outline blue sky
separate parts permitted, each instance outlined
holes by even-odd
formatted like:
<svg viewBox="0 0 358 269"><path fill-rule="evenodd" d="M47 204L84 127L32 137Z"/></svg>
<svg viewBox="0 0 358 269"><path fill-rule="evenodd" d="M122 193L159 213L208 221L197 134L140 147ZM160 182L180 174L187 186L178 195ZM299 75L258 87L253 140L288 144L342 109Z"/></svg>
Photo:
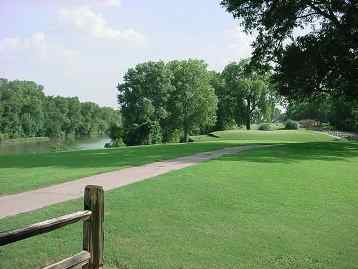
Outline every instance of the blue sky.
<svg viewBox="0 0 358 269"><path fill-rule="evenodd" d="M243 33L238 24L219 4L220 0L183 0L179 1L157 0L69 0L56 1L43 0L0 0L0 22L2 26L0 32L0 77L11 79L32 80L45 86L45 93L49 95L78 96L81 101L92 101L102 105L116 107L116 86L128 68L145 61L196 58L206 60L210 69L221 70L228 63L250 56L252 38Z"/></svg>

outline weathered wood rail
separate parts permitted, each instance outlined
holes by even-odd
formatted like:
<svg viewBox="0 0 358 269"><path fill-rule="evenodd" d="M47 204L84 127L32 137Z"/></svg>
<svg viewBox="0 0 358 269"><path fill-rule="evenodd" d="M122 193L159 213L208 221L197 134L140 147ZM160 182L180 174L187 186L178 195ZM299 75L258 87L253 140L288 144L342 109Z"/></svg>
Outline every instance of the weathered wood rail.
<svg viewBox="0 0 358 269"><path fill-rule="evenodd" d="M23 228L4 232L0 232L0 246L7 245L31 237L49 232L80 221L83 221L83 249L80 253L51 265L46 266L42 269L65 269L78 268L82 267L84 269L101 269L103 265L104 229L103 230L104 214L104 192L102 187L90 185L91 186L86 186L84 196L84 210L56 218L33 224Z"/></svg>

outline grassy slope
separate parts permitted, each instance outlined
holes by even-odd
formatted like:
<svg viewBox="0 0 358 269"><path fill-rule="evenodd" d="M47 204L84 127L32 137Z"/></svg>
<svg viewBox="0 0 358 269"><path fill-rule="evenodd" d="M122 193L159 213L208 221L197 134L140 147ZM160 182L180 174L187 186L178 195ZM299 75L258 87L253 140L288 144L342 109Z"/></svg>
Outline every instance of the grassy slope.
<svg viewBox="0 0 358 269"><path fill-rule="evenodd" d="M164 160L206 151L213 150L234 145L229 143L215 143L210 142L202 143L181 145L177 144L146 146L126 148L96 150L74 151L55 153L27 154L19 155L0 155L0 194L12 193L24 191L64 182L86 176L119 169L131 166L140 165L160 160Z"/></svg>
<svg viewBox="0 0 358 269"><path fill-rule="evenodd" d="M226 132L217 132L232 140L225 141L218 139L210 141L202 141L202 143L161 145L147 146L102 150L75 151L55 153L14 155L0 155L0 195L19 192L60 183L86 176L119 169L130 166L140 165L161 160L171 159L182 156L189 155L199 152L203 152L236 145L239 143L275 143L283 141L288 141L295 142L304 140L309 141L324 140L331 140L330 136L310 132L282 131L271 132L253 131L249 132L235 131L228 131ZM254 132L258 133L255 137Z"/></svg>
<svg viewBox="0 0 358 269"><path fill-rule="evenodd" d="M213 136L203 135L199 136L195 136L192 138L196 141L222 141L224 140L228 142L231 141L248 142L252 141L256 142L259 141L263 143L291 142L305 142L312 141L310 142L321 141L332 141L332 137L329 136L323 133L310 131L306 130L298 130L300 131L292 130L263 131L255 130L248 131L244 130L231 130L227 131L220 131L212 133Z"/></svg>
<svg viewBox="0 0 358 269"><path fill-rule="evenodd" d="M153 180L135 184L106 193L106 233L105 254L106 268L330 268L355 268L358 243L358 210L356 203L358 196L358 144L345 142L312 142L285 145L245 152L235 156L228 156L158 177ZM1 269L16 268L35 268L46 263L79 251L81 247L81 225L75 225L60 231L28 240L0 249L0 265ZM82 201L73 201L29 214L18 216L0 221L0 231L81 208ZM27 259L16 259L19 255Z"/></svg>

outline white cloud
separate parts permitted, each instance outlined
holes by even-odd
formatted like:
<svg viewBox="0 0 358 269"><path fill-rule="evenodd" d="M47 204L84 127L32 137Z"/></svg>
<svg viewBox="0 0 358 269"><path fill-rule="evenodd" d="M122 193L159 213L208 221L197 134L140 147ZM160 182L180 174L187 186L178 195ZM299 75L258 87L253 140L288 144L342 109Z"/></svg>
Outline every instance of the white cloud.
<svg viewBox="0 0 358 269"><path fill-rule="evenodd" d="M252 49L251 44L254 39L254 37L245 33L239 26L236 26L232 28L225 31L225 35L227 42L227 48L235 52L235 55L243 57L247 57L252 54Z"/></svg>
<svg viewBox="0 0 358 269"><path fill-rule="evenodd" d="M87 34L94 38L103 40L122 41L130 42L138 44L143 44L144 40L144 36L140 33L131 28L123 30L116 29L110 26L104 17L100 14L96 13L90 8L86 6L76 8L68 9L61 9L59 13L60 20L68 25L72 27L76 30Z"/></svg>
<svg viewBox="0 0 358 269"><path fill-rule="evenodd" d="M49 41L45 33L41 32L37 32L28 37L8 37L0 40L0 56L5 56L3 57L14 55L18 57L22 55L27 57L27 58L31 57L37 61L45 61L49 62L60 61L68 63L73 61L78 54L78 52L74 50L65 48L55 43Z"/></svg>
<svg viewBox="0 0 358 269"><path fill-rule="evenodd" d="M122 3L118 0L98 0L97 2L102 5L110 7L119 7L121 4Z"/></svg>
<svg viewBox="0 0 358 269"><path fill-rule="evenodd" d="M90 6L95 8L106 7L120 7L121 5L121 0L71 0L73 1L68 0L66 1L72 3L70 4L79 5L83 5Z"/></svg>

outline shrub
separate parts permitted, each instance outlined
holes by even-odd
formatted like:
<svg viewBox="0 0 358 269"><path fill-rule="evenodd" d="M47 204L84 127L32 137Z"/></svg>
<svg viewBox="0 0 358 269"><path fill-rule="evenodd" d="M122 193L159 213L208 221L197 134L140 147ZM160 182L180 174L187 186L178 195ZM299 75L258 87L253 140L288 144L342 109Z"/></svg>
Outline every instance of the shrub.
<svg viewBox="0 0 358 269"><path fill-rule="evenodd" d="M180 142L181 134L182 133L180 129L173 129L175 130L170 130L170 132L167 132L165 136L163 134L163 142L168 143L178 143Z"/></svg>
<svg viewBox="0 0 358 269"><path fill-rule="evenodd" d="M8 139L9 139L9 135L8 135L4 133L0 133L0 142L4 141Z"/></svg>
<svg viewBox="0 0 358 269"><path fill-rule="evenodd" d="M134 124L129 128L128 128L124 134L123 139L124 143L129 146L135 145L139 145L158 144L162 142L162 138L161 129L159 123L155 121L147 121L141 124Z"/></svg>
<svg viewBox="0 0 358 269"><path fill-rule="evenodd" d="M268 123L262 123L264 124L260 124L258 128L258 130L267 131L272 131L273 129L272 125Z"/></svg>
<svg viewBox="0 0 358 269"><path fill-rule="evenodd" d="M320 127L321 123L318 121L310 119L305 119L300 121L300 126L304 128L311 129Z"/></svg>
<svg viewBox="0 0 358 269"><path fill-rule="evenodd" d="M290 130L295 130L299 129L299 123L295 121L289 119L289 120L286 121L285 125L285 129Z"/></svg>

